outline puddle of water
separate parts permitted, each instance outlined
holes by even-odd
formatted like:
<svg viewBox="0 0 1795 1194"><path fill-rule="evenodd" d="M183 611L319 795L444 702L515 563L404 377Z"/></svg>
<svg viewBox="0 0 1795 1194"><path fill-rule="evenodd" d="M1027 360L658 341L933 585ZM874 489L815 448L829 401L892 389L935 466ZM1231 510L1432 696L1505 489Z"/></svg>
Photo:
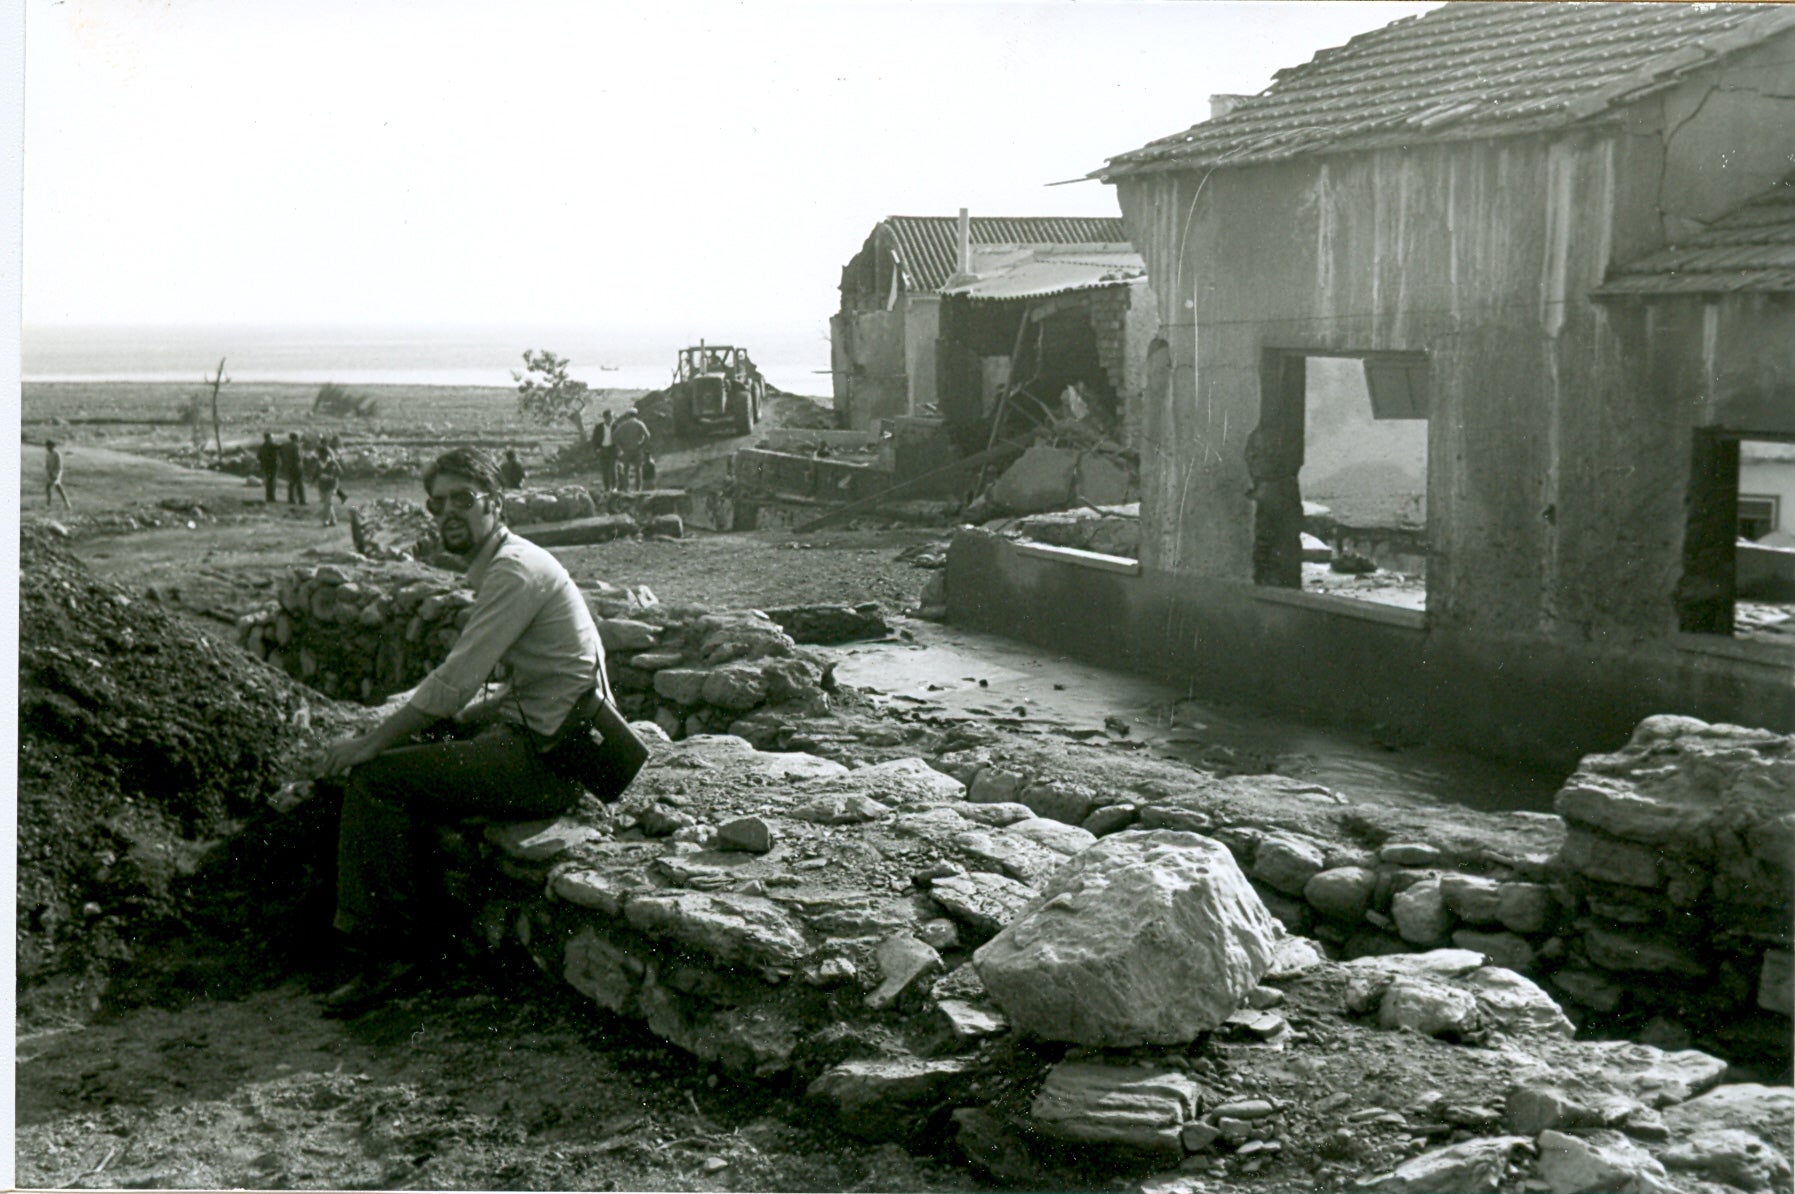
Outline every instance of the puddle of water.
<svg viewBox="0 0 1795 1194"><path fill-rule="evenodd" d="M1045 653L1007 639L933 624L907 623L914 639L837 647L836 677L843 683L873 689L910 708L955 716L1016 720L1083 738L1125 732L1129 738L1150 743L1153 753L1215 770L1268 771L1324 785L1357 799L1456 804L1486 811L1549 811L1563 776L1437 747L1384 744L1347 732L1236 706L1199 701L1167 682Z"/></svg>

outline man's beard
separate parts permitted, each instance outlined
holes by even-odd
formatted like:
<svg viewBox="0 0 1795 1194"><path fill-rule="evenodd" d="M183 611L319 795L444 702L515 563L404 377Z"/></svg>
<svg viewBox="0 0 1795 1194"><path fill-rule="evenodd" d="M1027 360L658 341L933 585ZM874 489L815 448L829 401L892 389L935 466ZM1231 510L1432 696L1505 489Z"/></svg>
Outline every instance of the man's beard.
<svg viewBox="0 0 1795 1194"><path fill-rule="evenodd" d="M444 523L440 530L440 536L446 549L455 553L463 553L473 546L471 531L465 523L459 520L454 520Z"/></svg>

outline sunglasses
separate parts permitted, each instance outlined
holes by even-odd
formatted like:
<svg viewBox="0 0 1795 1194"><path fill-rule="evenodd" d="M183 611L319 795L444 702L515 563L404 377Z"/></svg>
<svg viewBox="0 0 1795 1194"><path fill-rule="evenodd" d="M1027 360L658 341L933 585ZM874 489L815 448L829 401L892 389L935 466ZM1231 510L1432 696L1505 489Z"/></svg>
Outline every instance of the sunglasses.
<svg viewBox="0 0 1795 1194"><path fill-rule="evenodd" d="M439 516L451 508L458 512L466 512L472 510L475 504L483 495L471 490L459 489L450 492L446 497L431 496L426 499L425 507L432 516Z"/></svg>

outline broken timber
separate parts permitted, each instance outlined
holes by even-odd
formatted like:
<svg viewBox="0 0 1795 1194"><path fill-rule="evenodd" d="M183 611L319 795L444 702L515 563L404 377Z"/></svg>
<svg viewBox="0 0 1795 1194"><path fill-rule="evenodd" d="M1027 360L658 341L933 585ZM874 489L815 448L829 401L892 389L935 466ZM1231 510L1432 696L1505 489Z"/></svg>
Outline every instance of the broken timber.
<svg viewBox="0 0 1795 1194"><path fill-rule="evenodd" d="M1026 446L1020 441L1009 440L1001 442L975 454L899 483L868 497L837 508L794 529L796 533L807 533L872 510L887 502L897 500L930 484L963 474L970 475L1005 455L1018 453Z"/></svg>

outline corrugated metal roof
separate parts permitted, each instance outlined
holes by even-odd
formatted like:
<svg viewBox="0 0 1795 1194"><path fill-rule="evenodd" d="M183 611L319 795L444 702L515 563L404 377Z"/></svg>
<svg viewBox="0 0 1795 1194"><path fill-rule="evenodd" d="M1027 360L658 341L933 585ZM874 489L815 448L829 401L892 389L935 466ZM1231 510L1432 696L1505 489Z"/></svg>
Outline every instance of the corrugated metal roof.
<svg viewBox="0 0 1795 1194"><path fill-rule="evenodd" d="M1674 83L1683 76L1795 26L1795 4L1574 3L1458 0L1421 16L1406 18L1318 54L1307 64L1278 72L1271 87L1222 116L1115 157L1091 176L1106 179L1157 170L1226 166L1429 141L1517 134L1570 125Z"/></svg>
<svg viewBox="0 0 1795 1194"><path fill-rule="evenodd" d="M1038 297L1115 285L1126 285L1147 275L1143 258L1132 250L1082 253L1043 252L1038 256L1018 262L1000 272L965 283L943 287L942 295L963 295L975 300L1001 300Z"/></svg>
<svg viewBox="0 0 1795 1194"><path fill-rule="evenodd" d="M958 267L958 218L889 216L881 223L891 236L911 292L937 292ZM969 221L970 241L975 245L1005 245L1026 246L1080 244L1128 244L1120 217L972 217Z"/></svg>
<svg viewBox="0 0 1795 1194"><path fill-rule="evenodd" d="M1593 292L1597 296L1795 292L1795 173L1789 174L1770 189L1716 220L1711 226L1682 243L1659 250L1639 260L1610 271L1607 281Z"/></svg>

